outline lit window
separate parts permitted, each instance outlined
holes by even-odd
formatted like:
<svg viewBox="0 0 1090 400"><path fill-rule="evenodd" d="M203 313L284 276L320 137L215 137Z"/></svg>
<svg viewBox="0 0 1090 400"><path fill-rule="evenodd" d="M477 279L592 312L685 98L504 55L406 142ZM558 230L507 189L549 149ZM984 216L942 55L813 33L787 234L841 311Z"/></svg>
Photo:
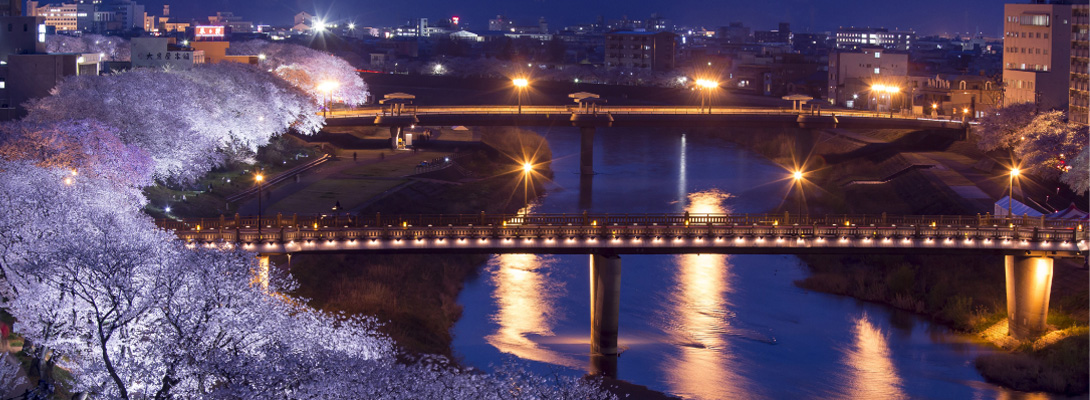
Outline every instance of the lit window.
<svg viewBox="0 0 1090 400"><path fill-rule="evenodd" d="M876 67L875 69L874 67L874 74L880 74L880 68Z"/></svg>
<svg viewBox="0 0 1090 400"><path fill-rule="evenodd" d="M874 55L875 58L879 58L881 57L881 53L879 52L875 52Z"/></svg>

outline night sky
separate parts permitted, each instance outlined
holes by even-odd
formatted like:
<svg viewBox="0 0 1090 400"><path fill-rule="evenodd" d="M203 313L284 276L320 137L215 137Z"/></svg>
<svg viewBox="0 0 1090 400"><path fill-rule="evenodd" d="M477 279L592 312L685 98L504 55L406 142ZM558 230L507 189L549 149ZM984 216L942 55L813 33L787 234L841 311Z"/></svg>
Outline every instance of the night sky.
<svg viewBox="0 0 1090 400"><path fill-rule="evenodd" d="M337 19L351 20L362 26L393 26L414 17L426 17L434 20L458 14L470 29L482 30L487 28L487 20L498 14L506 15L520 25L535 25L538 17L546 16L552 31L571 24L591 22L600 14L608 21L626 15L631 19L646 19L654 11L672 20L673 24L714 28L732 21L741 21L755 30L775 29L777 22L790 22L794 32L815 31L834 31L839 26L881 26L889 28L911 28L922 34L980 31L991 37L1000 37L1004 1L1000 0L763 0L740 1L690 0L484 0L463 1L453 0L391 0L383 1L335 0L188 0L182 1L140 0L150 14L160 15L162 3L171 4L174 17L204 17L218 11L231 11L247 20L274 25L289 25L294 14L301 11Z"/></svg>

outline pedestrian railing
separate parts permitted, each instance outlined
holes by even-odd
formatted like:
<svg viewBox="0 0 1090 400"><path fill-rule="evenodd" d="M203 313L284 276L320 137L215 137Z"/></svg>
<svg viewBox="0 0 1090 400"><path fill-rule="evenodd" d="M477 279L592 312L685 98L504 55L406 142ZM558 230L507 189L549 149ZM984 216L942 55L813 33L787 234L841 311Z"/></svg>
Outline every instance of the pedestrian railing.
<svg viewBox="0 0 1090 400"><path fill-rule="evenodd" d="M857 215L793 216L788 213L778 214L524 214L408 215L385 216L377 213L373 215L254 216L156 221L161 228L173 230L183 240L208 243L221 241L234 242L279 243L314 240L410 240L439 239L458 240L483 238L502 239L518 239L527 238L556 240L597 238L604 240L641 238L645 239L756 238L837 240L843 238L889 241L908 238L922 240L959 241L1060 241L1074 243L1087 240L1087 220L1053 220L1036 217L998 217L987 215Z"/></svg>

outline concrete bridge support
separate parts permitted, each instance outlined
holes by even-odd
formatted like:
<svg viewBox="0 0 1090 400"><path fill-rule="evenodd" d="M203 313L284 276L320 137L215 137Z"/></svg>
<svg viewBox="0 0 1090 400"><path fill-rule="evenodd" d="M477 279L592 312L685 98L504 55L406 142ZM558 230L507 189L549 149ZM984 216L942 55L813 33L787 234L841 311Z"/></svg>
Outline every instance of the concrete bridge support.
<svg viewBox="0 0 1090 400"><path fill-rule="evenodd" d="M392 150L397 150L399 146L398 147L398 142L399 138L401 138L403 130L404 130L404 126L398 126L392 125L389 127L390 131L390 145Z"/></svg>
<svg viewBox="0 0 1090 400"><path fill-rule="evenodd" d="M621 264L620 256L614 255L607 255L593 254L590 258L590 291L591 313L591 355L614 356L618 354L618 329L620 294Z"/></svg>
<svg viewBox="0 0 1090 400"><path fill-rule="evenodd" d="M1005 259L1007 306L1008 314L1010 335L1018 339L1028 339L1045 330L1053 275L1053 259L1048 257L1013 256L1007 255Z"/></svg>
<svg viewBox="0 0 1090 400"><path fill-rule="evenodd" d="M269 278L270 256L266 254L257 256L258 264L254 274L253 282L259 285L264 291L268 291L269 283Z"/></svg>
<svg viewBox="0 0 1090 400"><path fill-rule="evenodd" d="M593 164L593 154L594 136L596 128L593 126L581 126L580 129L581 137L580 160L580 171L582 175L594 175Z"/></svg>

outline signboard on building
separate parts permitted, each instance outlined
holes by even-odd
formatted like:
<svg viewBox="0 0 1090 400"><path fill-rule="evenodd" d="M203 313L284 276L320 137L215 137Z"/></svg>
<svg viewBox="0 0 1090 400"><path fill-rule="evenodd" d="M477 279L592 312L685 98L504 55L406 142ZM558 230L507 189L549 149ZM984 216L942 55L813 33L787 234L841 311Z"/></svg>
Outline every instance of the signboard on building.
<svg viewBox="0 0 1090 400"><path fill-rule="evenodd" d="M195 37L198 39L220 39L224 38L225 34L225 26L195 26Z"/></svg>

